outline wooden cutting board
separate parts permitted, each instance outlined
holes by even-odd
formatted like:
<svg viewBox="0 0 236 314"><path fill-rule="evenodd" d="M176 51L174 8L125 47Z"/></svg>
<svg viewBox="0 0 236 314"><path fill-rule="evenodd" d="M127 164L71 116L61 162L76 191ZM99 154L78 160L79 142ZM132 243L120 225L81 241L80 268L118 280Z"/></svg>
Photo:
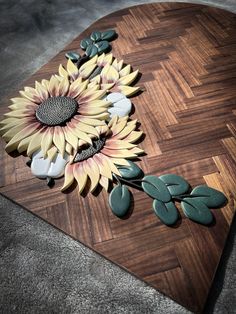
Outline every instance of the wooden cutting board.
<svg viewBox="0 0 236 314"><path fill-rule="evenodd" d="M59 180L54 188L50 189L46 186L45 182L33 177L25 163L27 159L21 156L13 158L4 152L4 143L1 139L1 185L0 192L61 230L130 272L194 312L202 312L227 238L234 213L234 199L236 195L236 139L236 16L223 10L198 5L162 3L141 5L116 12L97 21L21 86L32 86L34 81L44 78L48 79L50 75L56 73L60 63L66 64L65 52L77 50L81 39L87 36L94 30L103 30L114 28L120 37L112 43L113 55L140 70L142 74L139 84L145 91L132 99L135 109L132 117L138 119L146 136L141 146L148 154L141 158L140 165L146 174L154 174L175 173L186 178L192 185L207 184L224 192L230 200L225 208L213 210L216 222L210 227L202 226L183 217L175 227L168 227L162 224L153 213L151 199L144 193L133 189L133 212L129 218L123 220L114 216L108 206L108 196L106 192L101 192L97 195L80 196L76 189L67 193L60 193L63 180ZM7 111L8 100L0 106L1 115Z"/></svg>

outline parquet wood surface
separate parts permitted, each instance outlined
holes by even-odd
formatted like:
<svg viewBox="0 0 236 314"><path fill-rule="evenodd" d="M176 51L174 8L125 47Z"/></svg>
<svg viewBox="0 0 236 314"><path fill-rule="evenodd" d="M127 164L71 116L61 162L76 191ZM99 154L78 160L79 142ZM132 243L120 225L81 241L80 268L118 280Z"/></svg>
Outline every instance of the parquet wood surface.
<svg viewBox="0 0 236 314"><path fill-rule="evenodd" d="M33 177L24 157L13 158L4 152L4 143L1 139L1 165L0 192L68 234L145 281L160 291L194 312L202 311L225 244L234 213L234 208L236 193L236 86L236 16L223 10L198 5L162 3L141 5L116 12L97 21L21 86L32 85L35 79L49 78L51 74L56 73L59 63L66 63L64 52L78 49L80 40L96 29L101 30L115 28L120 37L112 43L114 56L139 69L142 74L139 84L145 91L132 99L135 109L133 118L138 118L146 136L141 146L147 153L139 163L146 174L154 174L175 173L185 177L192 186L205 183L224 192L230 200L225 208L213 210L216 223L209 227L201 226L184 218L174 227L170 228L162 224L153 213L151 199L141 192L133 190L133 211L129 219L117 219L111 212L107 204L108 194L102 191L96 195L80 196L76 189L66 193L60 193L61 179L52 190L46 186L45 182ZM1 104L1 115L7 111L8 100Z"/></svg>

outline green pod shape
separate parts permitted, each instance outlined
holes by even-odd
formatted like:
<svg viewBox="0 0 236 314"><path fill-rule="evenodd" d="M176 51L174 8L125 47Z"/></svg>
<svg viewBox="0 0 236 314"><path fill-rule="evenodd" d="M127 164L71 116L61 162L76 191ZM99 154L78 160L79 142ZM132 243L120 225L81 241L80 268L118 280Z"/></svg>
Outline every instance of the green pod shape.
<svg viewBox="0 0 236 314"><path fill-rule="evenodd" d="M177 196L185 193L189 190L190 186L188 182L183 178L180 176L173 174L166 174L158 177L166 184L166 185L169 191L172 196Z"/></svg>
<svg viewBox="0 0 236 314"><path fill-rule="evenodd" d="M66 58L71 60L71 61L75 63L76 62L80 59L80 55L78 53L74 52L67 52L65 55Z"/></svg>
<svg viewBox="0 0 236 314"><path fill-rule="evenodd" d="M185 215L185 216L194 221L204 225L209 225L213 220L213 216L210 210L209 209L204 203L197 199L189 198L184 198L182 202L181 201L181 206Z"/></svg>
<svg viewBox="0 0 236 314"><path fill-rule="evenodd" d="M196 199L200 201L210 208L219 208L223 206L227 203L227 199L225 195L221 192L215 189L209 187L205 185L201 185L194 188L191 193L191 196L194 196L194 199Z"/></svg>
<svg viewBox="0 0 236 314"><path fill-rule="evenodd" d="M109 204L111 208L113 213L118 217L122 217L126 215L130 207L131 200L131 196L130 192L126 186L124 185L120 185L120 184L115 187L114 187L109 196Z"/></svg>
<svg viewBox="0 0 236 314"><path fill-rule="evenodd" d="M153 202L153 208L156 215L164 224L169 225L173 225L178 219L178 211L174 203L172 202L164 203L160 201L155 199Z"/></svg>
<svg viewBox="0 0 236 314"><path fill-rule="evenodd" d="M100 40L101 38L101 32L99 31L95 31L91 33L90 38L91 40L95 42Z"/></svg>
<svg viewBox="0 0 236 314"><path fill-rule="evenodd" d="M89 45L93 44L93 42L90 38L87 38L83 39L80 43L80 47L84 50L86 50Z"/></svg>
<svg viewBox="0 0 236 314"><path fill-rule="evenodd" d="M108 41L101 41L95 44L97 46L98 50L98 51L100 54L107 51L109 49L110 45Z"/></svg>
<svg viewBox="0 0 236 314"><path fill-rule="evenodd" d="M168 203L171 199L171 195L168 190L166 186L163 181L158 178L157 176L150 175L144 177L142 183L142 187L145 192L150 196L153 198L166 203L167 201Z"/></svg>
<svg viewBox="0 0 236 314"><path fill-rule="evenodd" d="M91 58L97 54L98 52L98 50L96 46L92 44L91 46L90 44L87 48L85 53L87 53L85 54Z"/></svg>
<svg viewBox="0 0 236 314"><path fill-rule="evenodd" d="M118 169L122 177L126 179L133 179L138 178L143 176L143 171L133 162L128 160L129 166L117 166Z"/></svg>
<svg viewBox="0 0 236 314"><path fill-rule="evenodd" d="M102 40L106 40L110 41L111 40L115 37L116 33L115 30L108 30L104 32L102 32L101 37Z"/></svg>

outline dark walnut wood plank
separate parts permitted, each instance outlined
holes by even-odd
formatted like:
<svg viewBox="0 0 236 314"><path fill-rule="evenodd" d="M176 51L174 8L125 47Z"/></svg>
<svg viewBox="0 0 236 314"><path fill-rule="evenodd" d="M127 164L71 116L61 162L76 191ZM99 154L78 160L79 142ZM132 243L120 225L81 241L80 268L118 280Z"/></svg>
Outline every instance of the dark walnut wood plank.
<svg viewBox="0 0 236 314"><path fill-rule="evenodd" d="M61 193L59 189L63 180L59 180L53 189L48 189L44 182L32 177L30 170L25 164L26 159L22 157L13 158L4 152L4 144L1 140L1 193L13 200L140 278L194 312L202 312L218 264L220 259L234 214L234 200L236 196L236 91L235 87L236 73L236 18L233 14L214 8L196 5L163 3L138 6L116 12L101 19L92 25L24 84L32 85L35 79L49 78L51 74L56 73L59 63L66 63L64 52L78 49L80 40L96 29L103 30L110 28L115 28L120 37L112 43L114 56L140 69L142 76L139 82L145 91L132 99L136 109L133 118L139 119L142 131L147 135L141 145L148 155L141 158L140 165L145 172L158 175L168 172L184 176L193 186L205 183L222 191L227 195L229 202L223 209L212 210L215 216L215 224L209 227L199 225L188 220L183 216L174 229L164 225L153 215L151 199L139 191L134 191L133 212L129 219L121 220L113 215L107 204L108 195L104 191L96 195L80 196L76 189L68 193ZM1 115L7 110L8 100L0 106Z"/></svg>

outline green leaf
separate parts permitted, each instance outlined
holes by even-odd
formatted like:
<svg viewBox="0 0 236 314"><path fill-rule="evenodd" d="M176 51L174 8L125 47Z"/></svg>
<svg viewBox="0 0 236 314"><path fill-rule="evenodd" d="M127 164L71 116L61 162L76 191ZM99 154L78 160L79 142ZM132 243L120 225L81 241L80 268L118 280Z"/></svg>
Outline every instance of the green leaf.
<svg viewBox="0 0 236 314"><path fill-rule="evenodd" d="M101 36L102 40L107 40L109 41L113 39L114 38L116 34L115 30L107 30L109 31L102 32Z"/></svg>
<svg viewBox="0 0 236 314"><path fill-rule="evenodd" d="M89 45L93 44L93 42L90 38L87 38L83 39L80 43L80 47L84 50L86 50Z"/></svg>
<svg viewBox="0 0 236 314"><path fill-rule="evenodd" d="M171 200L171 196L166 186L163 181L162 181L156 176L148 175L150 176L145 176L142 181L142 187L145 192L150 196L155 199L157 199L165 203L170 201Z"/></svg>
<svg viewBox="0 0 236 314"><path fill-rule="evenodd" d="M108 41L101 41L95 44L97 46L98 50L98 51L100 54L108 50L110 46Z"/></svg>
<svg viewBox="0 0 236 314"><path fill-rule="evenodd" d="M184 213L186 217L201 224L207 225L211 223L213 220L213 216L210 210L209 209L201 200L193 198L184 198L181 204Z"/></svg>
<svg viewBox="0 0 236 314"><path fill-rule="evenodd" d="M195 196L194 199L197 199L203 203L210 208L219 208L223 206L227 203L227 199L225 195L221 192L215 189L209 187L205 185L201 185L194 188L191 193L191 196Z"/></svg>
<svg viewBox="0 0 236 314"><path fill-rule="evenodd" d="M122 217L126 215L130 207L131 199L130 191L128 189L125 185L121 185L119 184L112 190L109 196L109 204L114 214L119 217Z"/></svg>
<svg viewBox="0 0 236 314"><path fill-rule="evenodd" d="M85 53L87 53L85 54L91 58L97 54L98 52L98 50L96 46L92 44L91 46L90 44L87 48Z"/></svg>
<svg viewBox="0 0 236 314"><path fill-rule="evenodd" d="M117 166L122 177L126 179L133 179L144 176L143 175L143 171L133 162L128 160L129 166Z"/></svg>
<svg viewBox="0 0 236 314"><path fill-rule="evenodd" d="M168 189L171 195L174 196L180 195L186 193L189 189L190 188L189 184L185 179L180 176L173 174L167 174L159 177L167 186Z"/></svg>
<svg viewBox="0 0 236 314"><path fill-rule="evenodd" d="M78 53L74 52L67 52L65 55L66 58L71 60L72 62L76 62L80 59L80 55Z"/></svg>
<svg viewBox="0 0 236 314"><path fill-rule="evenodd" d="M173 225L178 219L178 212L176 207L174 203L172 202L164 203L160 201L155 199L153 202L153 208L156 215L164 224L169 225Z"/></svg>
<svg viewBox="0 0 236 314"><path fill-rule="evenodd" d="M101 39L101 32L99 31L95 31L91 33L90 38L92 40L96 42L97 41Z"/></svg>

